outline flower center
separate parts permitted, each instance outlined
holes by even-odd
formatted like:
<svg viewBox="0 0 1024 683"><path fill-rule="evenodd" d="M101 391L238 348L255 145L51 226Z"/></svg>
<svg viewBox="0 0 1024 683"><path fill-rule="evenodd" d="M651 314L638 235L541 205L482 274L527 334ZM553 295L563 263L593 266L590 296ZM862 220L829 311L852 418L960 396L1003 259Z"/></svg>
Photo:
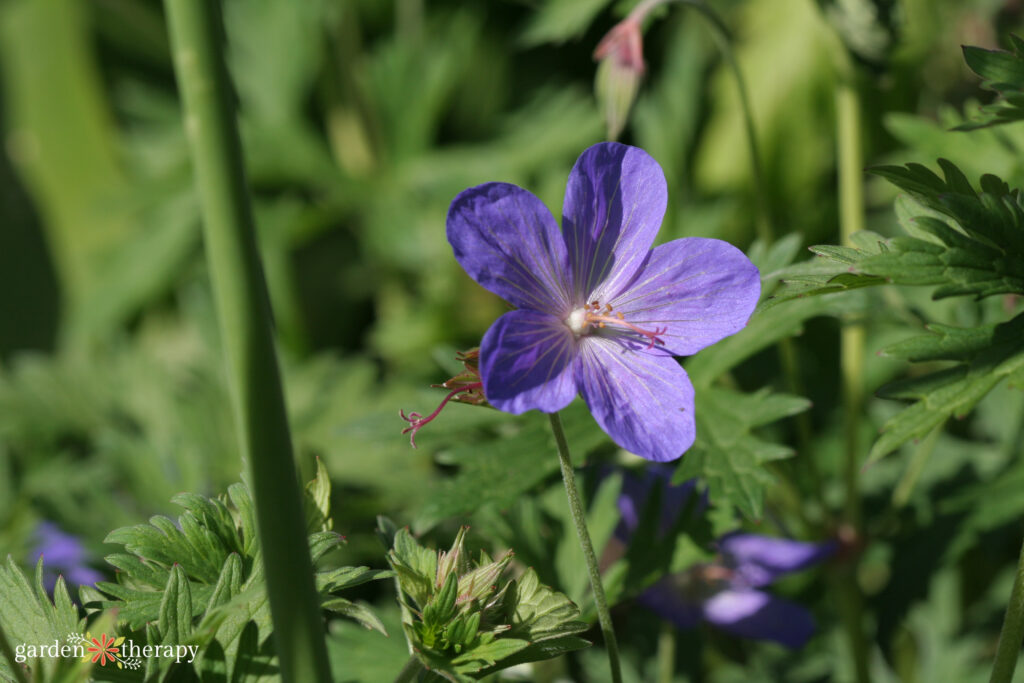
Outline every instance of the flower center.
<svg viewBox="0 0 1024 683"><path fill-rule="evenodd" d="M648 350L656 344L665 344L660 337L667 331L667 327L648 330L639 327L626 321L623 312L615 312L610 304L601 305L599 301L594 301L571 312L564 322L577 338L586 335L593 329L600 329L610 325L619 328L632 332L650 340Z"/></svg>

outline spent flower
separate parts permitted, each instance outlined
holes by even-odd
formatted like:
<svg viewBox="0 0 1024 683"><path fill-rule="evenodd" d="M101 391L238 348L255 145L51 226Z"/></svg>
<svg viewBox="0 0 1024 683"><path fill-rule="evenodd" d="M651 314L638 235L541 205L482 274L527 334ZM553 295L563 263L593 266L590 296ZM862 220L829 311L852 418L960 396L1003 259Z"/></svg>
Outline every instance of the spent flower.
<svg viewBox="0 0 1024 683"><path fill-rule="evenodd" d="M676 459L694 442L694 391L688 377L674 356L688 356L744 328L760 295L759 271L741 251L724 241L695 237L680 239L652 248L667 205L667 186L660 165L641 149L616 143L600 143L585 150L570 173L564 201L562 231L541 200L514 184L493 182L467 189L454 199L447 218L447 235L457 261L476 282L518 308L496 320L481 342L479 370L484 396L493 407L516 415L532 409L550 413L561 410L580 393L600 426L623 448L655 462Z"/></svg>

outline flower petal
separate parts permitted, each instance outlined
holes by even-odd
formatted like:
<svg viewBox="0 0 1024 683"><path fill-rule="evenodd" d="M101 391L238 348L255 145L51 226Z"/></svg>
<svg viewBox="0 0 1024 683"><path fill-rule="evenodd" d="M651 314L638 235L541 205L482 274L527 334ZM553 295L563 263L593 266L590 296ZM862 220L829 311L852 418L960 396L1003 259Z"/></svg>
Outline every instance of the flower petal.
<svg viewBox="0 0 1024 683"><path fill-rule="evenodd" d="M814 621L810 613L803 607L756 590L725 590L710 598L704 605L704 616L707 621L741 637L763 640L771 640L793 649L803 646L814 633Z"/></svg>
<svg viewBox="0 0 1024 683"><path fill-rule="evenodd" d="M518 307L544 311L563 316L569 313L569 272L565 245L553 216L540 200L528 191L508 183L488 183L464 190L452 201L447 218L447 237L454 250L455 258L468 274L482 286Z"/></svg>
<svg viewBox="0 0 1024 683"><path fill-rule="evenodd" d="M619 291L637 270L650 249L662 221L667 203L667 185L661 168L656 161L641 149L616 143L600 143L589 148L580 156L570 174L563 207L563 229L573 275L575 300L605 300L609 294Z"/></svg>
<svg viewBox="0 0 1024 683"><path fill-rule="evenodd" d="M757 587L771 583L783 574L802 569L825 559L836 551L838 544L834 541L822 543L811 543L744 533L736 533L723 537L719 542L719 547L722 552L733 565L737 572L748 586Z"/></svg>
<svg viewBox="0 0 1024 683"><path fill-rule="evenodd" d="M698 626L702 617L702 608L699 602L687 601L675 585L672 576L668 576L660 580L645 591L637 599L639 604L643 605L662 618L668 621L680 629L689 629Z"/></svg>
<svg viewBox="0 0 1024 683"><path fill-rule="evenodd" d="M610 299L611 306L630 323L646 329L668 328L660 337L665 343L664 349L674 355L690 355L742 329L750 318L760 296L760 278L758 268L738 249L725 241L703 238L684 238L661 245L652 250L649 258L630 284Z"/></svg>
<svg viewBox="0 0 1024 683"><path fill-rule="evenodd" d="M676 459L693 444L695 436L694 409L694 390L683 368L671 357L630 350L612 338L590 335L580 339L577 378L579 389L597 422L618 445L649 460L662 462Z"/></svg>
<svg viewBox="0 0 1024 683"><path fill-rule="evenodd" d="M572 334L561 320L551 315L526 309L520 309L502 315L490 328L481 342L480 355L480 369L486 398L494 407L516 415L534 408L548 413L560 410L570 403L577 394L573 368L577 348Z"/></svg>

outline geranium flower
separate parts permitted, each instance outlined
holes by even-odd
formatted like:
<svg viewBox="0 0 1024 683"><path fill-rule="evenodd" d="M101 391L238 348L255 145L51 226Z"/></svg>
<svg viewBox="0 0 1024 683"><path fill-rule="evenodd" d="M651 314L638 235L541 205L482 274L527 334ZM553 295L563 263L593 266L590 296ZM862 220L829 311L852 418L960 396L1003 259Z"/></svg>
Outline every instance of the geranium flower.
<svg viewBox="0 0 1024 683"><path fill-rule="evenodd" d="M785 574L803 569L828 558L838 550L839 544L834 540L816 543L737 532L721 537L716 544L718 553L713 561L696 565L682 572L665 576L639 596L638 602L681 629L695 628L703 621L740 637L774 641L795 649L805 644L814 631L814 621L809 611L801 606L761 590ZM694 493L695 479L676 485L670 485L671 471L658 466L649 468L638 478L628 473L624 476L619 500L620 522L615 533L616 541L624 547L630 543L640 522L642 509L655 486L661 489L661 506L658 524L662 533L674 523ZM697 504L702 508L707 502L702 499Z"/></svg>
<svg viewBox="0 0 1024 683"><path fill-rule="evenodd" d="M637 601L681 629L693 628L703 621L738 636L754 639L774 641L793 649L802 647L814 632L814 621L809 611L800 605L774 596L760 589L772 583L781 575L803 569L827 558L837 550L837 542L813 543L735 532L718 541L719 556L714 562L698 565L682 573L666 576L639 597Z"/></svg>
<svg viewBox="0 0 1024 683"><path fill-rule="evenodd" d="M585 150L570 173L564 202L562 232L546 207L532 193L509 183L488 183L465 190L454 199L447 217L447 236L458 262L478 283L518 308L498 318L483 338L480 349L480 371L485 396L492 406L515 415L533 409L550 413L564 408L580 393L600 426L622 447L653 461L677 459L694 442L694 388L674 356L688 356L745 327L760 294L759 272L744 254L723 240L685 237L651 249L665 211L668 191L661 167L644 150L616 143L602 143Z"/></svg>
<svg viewBox="0 0 1024 683"><path fill-rule="evenodd" d="M75 585L91 585L103 579L103 574L87 565L88 553L78 538L61 530L57 524L49 521L41 521L35 530L36 544L31 554L31 562L35 563L42 556L44 560L44 583L50 592L54 589L58 575L63 575L68 582Z"/></svg>

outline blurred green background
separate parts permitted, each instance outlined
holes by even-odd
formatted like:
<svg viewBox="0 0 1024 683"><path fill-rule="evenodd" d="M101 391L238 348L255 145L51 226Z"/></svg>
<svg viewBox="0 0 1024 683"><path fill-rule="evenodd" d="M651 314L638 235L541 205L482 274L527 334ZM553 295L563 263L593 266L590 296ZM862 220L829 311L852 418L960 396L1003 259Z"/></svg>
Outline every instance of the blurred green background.
<svg viewBox="0 0 1024 683"><path fill-rule="evenodd" d="M403 0L224 0L229 63L236 84L246 161L283 361L297 451L305 474L320 456L335 479L335 528L349 536L351 561L382 564L371 527L379 512L428 528L446 516L423 511L473 445L527 433L533 423L455 404L417 437L418 451L400 433L399 408L429 411L443 395L428 386L457 373L454 350L472 347L506 305L474 284L455 263L443 234L448 203L461 189L494 179L516 183L538 194L558 214L568 170L582 149L604 138L603 119L593 95L593 47L633 4L594 0L449 1ZM234 443L189 165L160 2L153 0L0 0L0 553L26 557L37 521L48 518L83 538L98 559L107 531L174 508L166 501L178 491L219 493L244 470ZM953 159L974 181L983 172L995 172L1015 186L1024 182L1024 129L1014 126L964 133L946 132L986 98L961 59L960 44L995 47L1024 24L1024 7L1019 2L944 0L720 0L711 3L730 27L749 88L764 162L770 214L779 238L794 233L803 246L837 241L835 110L836 55L845 48L853 53L865 108L864 148L868 164ZM675 8L657 14L645 36L647 74L622 141L642 146L661 163L668 179L670 206L658 241L693 235L723 238L747 250L755 238L756 204L735 84L699 16ZM930 471L907 522L878 511L875 527L893 535L869 553L864 582L883 602L893 575L927 591L928 581L958 581L928 566L929 558L998 549L980 571L988 585L1016 552L1015 507L964 526L964 494L1009 465L1021 397L1000 391L943 443L945 469ZM796 342L823 471L834 472L838 439L837 320L811 320ZM930 302L919 292L879 294L887 312L870 320L866 384L872 389L903 371L902 365L873 356L925 317L948 322L998 318L1005 302ZM942 537L941 512L929 502L943 486L960 491L959 546L918 534L925 549L916 560L894 550L900 533L923 529ZM735 373L744 388L785 384L773 353L764 351ZM867 186L871 228L894 233L893 188L871 179ZM886 499L903 466L894 460L865 473L865 493ZM893 406L873 399L864 425L867 443ZM579 451L608 449L596 427L583 425ZM998 603L964 616L997 624ZM977 580L960 575L981 602Z"/></svg>

